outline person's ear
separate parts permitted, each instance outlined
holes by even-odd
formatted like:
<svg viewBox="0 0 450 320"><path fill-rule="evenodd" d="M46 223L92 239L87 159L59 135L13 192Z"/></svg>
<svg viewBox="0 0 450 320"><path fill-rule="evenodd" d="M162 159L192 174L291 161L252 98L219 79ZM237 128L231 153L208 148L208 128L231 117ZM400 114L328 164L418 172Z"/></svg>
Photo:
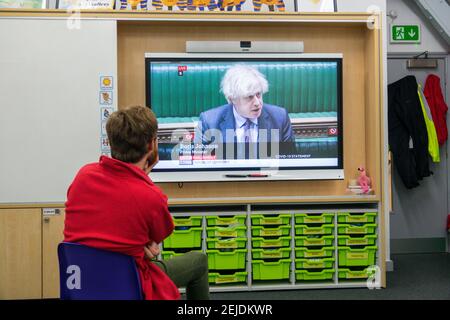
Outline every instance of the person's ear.
<svg viewBox="0 0 450 320"><path fill-rule="evenodd" d="M153 140L150 140L147 146L147 152L151 152L152 151L154 147L153 142Z"/></svg>
<svg viewBox="0 0 450 320"><path fill-rule="evenodd" d="M151 140L150 141L148 145L148 151L152 151L157 148L157 139L156 137Z"/></svg>

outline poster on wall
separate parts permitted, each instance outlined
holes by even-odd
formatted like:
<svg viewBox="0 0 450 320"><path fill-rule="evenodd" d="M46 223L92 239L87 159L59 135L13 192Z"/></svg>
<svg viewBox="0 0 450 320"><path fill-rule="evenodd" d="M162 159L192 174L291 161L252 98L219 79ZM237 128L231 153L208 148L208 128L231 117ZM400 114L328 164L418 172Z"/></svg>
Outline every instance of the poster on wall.
<svg viewBox="0 0 450 320"><path fill-rule="evenodd" d="M0 9L3 8L10 8L29 9L45 9L47 6L47 1L45 0L0 0Z"/></svg>
<svg viewBox="0 0 450 320"><path fill-rule="evenodd" d="M337 11L336 4L336 0L296 0L297 1L297 5L296 5L298 13L299 12L335 12Z"/></svg>
<svg viewBox="0 0 450 320"><path fill-rule="evenodd" d="M56 7L58 9L114 9L115 0L57 0Z"/></svg>
<svg viewBox="0 0 450 320"><path fill-rule="evenodd" d="M116 0L116 8L123 10L141 10L164 11L198 11L196 12L209 11L234 12L296 12L296 0Z"/></svg>

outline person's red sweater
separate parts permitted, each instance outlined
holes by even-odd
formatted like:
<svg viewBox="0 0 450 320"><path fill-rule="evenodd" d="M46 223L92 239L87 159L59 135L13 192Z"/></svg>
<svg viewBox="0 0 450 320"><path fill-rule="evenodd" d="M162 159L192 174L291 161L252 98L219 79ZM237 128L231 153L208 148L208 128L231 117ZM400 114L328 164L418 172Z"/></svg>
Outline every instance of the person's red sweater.
<svg viewBox="0 0 450 320"><path fill-rule="evenodd" d="M134 165L103 156L98 163L89 164L81 168L68 190L67 195L64 241L79 243L96 248L118 252L134 257L138 266L143 292L145 299L179 299L180 295L178 290L170 278L158 267L145 258L144 247L153 241L159 243L171 234L174 228L173 220L168 210L167 198L158 187L156 187L146 173Z"/></svg>

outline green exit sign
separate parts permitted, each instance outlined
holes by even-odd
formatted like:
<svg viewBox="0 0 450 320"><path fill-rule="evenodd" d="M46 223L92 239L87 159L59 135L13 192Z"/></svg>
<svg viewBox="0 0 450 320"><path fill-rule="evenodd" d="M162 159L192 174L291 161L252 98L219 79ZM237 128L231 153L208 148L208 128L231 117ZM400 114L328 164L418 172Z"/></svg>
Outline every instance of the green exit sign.
<svg viewBox="0 0 450 320"><path fill-rule="evenodd" d="M421 39L420 26L418 25L392 25L391 30L391 43L420 43Z"/></svg>

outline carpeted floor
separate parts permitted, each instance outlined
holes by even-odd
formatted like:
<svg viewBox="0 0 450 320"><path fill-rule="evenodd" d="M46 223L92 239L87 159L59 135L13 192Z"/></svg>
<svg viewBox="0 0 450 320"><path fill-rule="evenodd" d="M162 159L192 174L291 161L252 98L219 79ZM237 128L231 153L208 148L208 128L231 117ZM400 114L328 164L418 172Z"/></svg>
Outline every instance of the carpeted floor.
<svg viewBox="0 0 450 320"><path fill-rule="evenodd" d="M407 300L450 299L450 254L443 253L441 254L416 254L392 255L395 271L387 273L387 288L378 290L360 289L291 290L269 291L237 292L215 293L211 293L211 299L218 300L225 300L229 299L238 300L268 300L328 300L332 299L367 300L377 299L393 300L398 299Z"/></svg>

